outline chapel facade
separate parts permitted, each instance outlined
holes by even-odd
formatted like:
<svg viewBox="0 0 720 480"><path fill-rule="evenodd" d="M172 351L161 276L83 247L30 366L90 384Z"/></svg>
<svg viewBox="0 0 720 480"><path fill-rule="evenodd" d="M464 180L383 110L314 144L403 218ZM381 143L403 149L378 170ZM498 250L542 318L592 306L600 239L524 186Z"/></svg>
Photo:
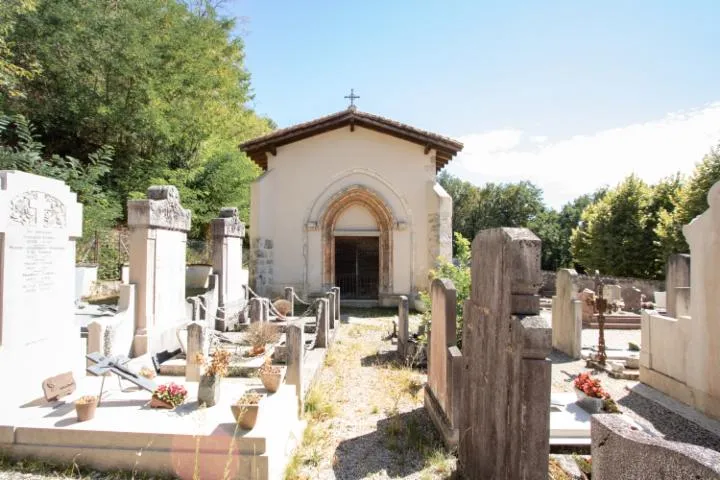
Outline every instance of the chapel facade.
<svg viewBox="0 0 720 480"><path fill-rule="evenodd" d="M320 295L335 285L340 286L343 302L353 300L362 304L387 306L396 305L399 295L413 296L429 287L428 272L440 257L450 259L452 255L452 199L436 181L436 174L464 147L460 142L375 115L359 111L353 105L346 110L305 123L282 129L244 143L240 148L265 171L251 186L250 243L250 286L260 295L276 297L289 285L306 297Z"/></svg>

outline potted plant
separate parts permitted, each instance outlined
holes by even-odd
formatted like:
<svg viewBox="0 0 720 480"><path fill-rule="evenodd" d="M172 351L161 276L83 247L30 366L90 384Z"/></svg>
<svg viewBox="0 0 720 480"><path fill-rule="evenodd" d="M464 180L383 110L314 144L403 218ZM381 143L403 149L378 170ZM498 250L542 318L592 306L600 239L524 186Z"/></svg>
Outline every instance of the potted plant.
<svg viewBox="0 0 720 480"><path fill-rule="evenodd" d="M599 413L603 407L603 400L610 396L601 388L600 379L592 378L588 372L584 372L579 374L574 381L575 391L578 399L576 403L590 413Z"/></svg>
<svg viewBox="0 0 720 480"><path fill-rule="evenodd" d="M75 406L77 417L78 422L90 420L94 418L96 410L98 403L98 397L89 395L87 396L83 396L79 398L75 401Z"/></svg>
<svg viewBox="0 0 720 480"><path fill-rule="evenodd" d="M259 409L259 405L262 395L254 391L247 391L235 404L231 405L231 409L236 422L244 429L250 430L255 426Z"/></svg>
<svg viewBox="0 0 720 480"><path fill-rule="evenodd" d="M250 357L255 357L265 353L267 345L277 342L280 338L280 334L277 326L271 324L266 322L253 322L248 328L245 334L245 339L250 343L251 349L246 355Z"/></svg>
<svg viewBox="0 0 720 480"><path fill-rule="evenodd" d="M223 377L227 375L231 354L228 350L221 349L217 349L212 356L211 362L207 366L204 357L201 353L197 353L197 363L205 366L205 370L200 379L198 390L198 403L211 407L218 403L220 392L220 384Z"/></svg>
<svg viewBox="0 0 720 480"><path fill-rule="evenodd" d="M276 365L272 365L270 357L267 356L264 363L259 370L259 376L264 386L270 393L276 393L284 378L285 370L281 367Z"/></svg>
<svg viewBox="0 0 720 480"><path fill-rule="evenodd" d="M150 405L153 408L164 408L171 409L183 403L187 395L187 390L183 386L170 382L171 383L159 385L153 393Z"/></svg>

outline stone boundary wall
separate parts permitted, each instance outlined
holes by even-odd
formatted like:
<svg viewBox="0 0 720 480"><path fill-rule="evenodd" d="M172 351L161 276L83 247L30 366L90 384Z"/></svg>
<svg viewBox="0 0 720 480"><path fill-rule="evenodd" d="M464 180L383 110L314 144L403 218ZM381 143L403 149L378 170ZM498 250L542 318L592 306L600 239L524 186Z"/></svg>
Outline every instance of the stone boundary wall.
<svg viewBox="0 0 720 480"><path fill-rule="evenodd" d="M646 433L629 424L618 415L610 414L600 414L591 416L591 440L592 476L593 480L628 480L683 479L720 479L720 453L709 449L685 443L669 441L663 438Z"/></svg>
<svg viewBox="0 0 720 480"><path fill-rule="evenodd" d="M620 285L623 289L633 287L640 289L648 301L653 301L653 296L655 291L665 292L665 284L664 280L641 279L626 277L600 276L607 286L608 285ZM556 271L542 271L543 283L539 293L543 297L551 297L556 295ZM595 284L594 277L586 274L578 274L577 280L578 288L586 288L594 290Z"/></svg>

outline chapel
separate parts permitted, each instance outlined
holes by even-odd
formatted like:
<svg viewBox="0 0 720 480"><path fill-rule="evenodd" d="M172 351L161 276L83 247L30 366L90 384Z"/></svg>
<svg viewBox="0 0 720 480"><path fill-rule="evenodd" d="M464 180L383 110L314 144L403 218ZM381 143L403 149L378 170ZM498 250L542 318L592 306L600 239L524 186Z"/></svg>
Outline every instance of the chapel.
<svg viewBox="0 0 720 480"><path fill-rule="evenodd" d="M452 255L452 199L437 182L437 174L464 146L458 141L373 114L361 112L352 104L348 109L304 123L278 130L242 144L241 148L264 172L251 186L251 210L249 222L251 287L260 295L274 297L290 286L307 298L322 294L333 286L340 286L343 304L395 306L401 294L412 299L429 285L428 273L440 257L450 259Z"/></svg>

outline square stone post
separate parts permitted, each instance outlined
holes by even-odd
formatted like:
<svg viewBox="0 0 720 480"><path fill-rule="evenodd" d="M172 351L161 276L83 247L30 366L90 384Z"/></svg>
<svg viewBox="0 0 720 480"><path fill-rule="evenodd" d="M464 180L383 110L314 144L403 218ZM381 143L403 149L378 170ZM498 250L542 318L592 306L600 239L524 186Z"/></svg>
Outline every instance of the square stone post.
<svg viewBox="0 0 720 480"><path fill-rule="evenodd" d="M202 354L207 361L208 359L209 350L208 333L208 329L205 322L193 322L188 325L187 330L186 374L186 381L199 382L201 374L202 364L197 362L196 358L198 353Z"/></svg>
<svg viewBox="0 0 720 480"><path fill-rule="evenodd" d="M295 320L288 322L286 334L287 350L287 364L286 383L290 385L295 385L298 399L298 410L301 416L304 409L303 374L304 350L304 330L302 321Z"/></svg>
<svg viewBox="0 0 720 480"><path fill-rule="evenodd" d="M578 293L577 274L574 269L559 269L556 276L556 295L552 300L552 346L556 349L575 359L581 358L582 338L582 304L577 298Z"/></svg>
<svg viewBox="0 0 720 480"><path fill-rule="evenodd" d="M245 297L245 291L242 278L242 243L245 233L245 224L239 219L237 208L227 207L220 210L219 217L211 220L213 263L213 270L218 276L218 307L220 307L217 312L207 312L208 316L217 316L215 323L215 329L222 331L227 331L236 325L237 314Z"/></svg>
<svg viewBox="0 0 720 480"><path fill-rule="evenodd" d="M341 313L340 306L340 287L335 286L331 289L335 294L335 320L340 323L340 317Z"/></svg>
<svg viewBox="0 0 720 480"><path fill-rule="evenodd" d="M294 288L292 287L285 287L284 292L286 302L287 300L290 304L290 310L288 314L288 316L293 317L294 315Z"/></svg>
<svg viewBox="0 0 720 480"><path fill-rule="evenodd" d="M471 298L465 303L462 356L463 360L459 446L459 467L468 479L495 479L546 480L548 473L551 365L546 356L551 352L551 330L539 313L539 298L537 292L542 283L540 264L541 242L530 230L519 228L500 228L481 231L473 241L471 274L472 278Z"/></svg>
<svg viewBox="0 0 720 480"><path fill-rule="evenodd" d="M329 329L335 329L335 323L336 315L335 311L336 303L336 296L334 290L326 293L329 304Z"/></svg>
<svg viewBox="0 0 720 480"><path fill-rule="evenodd" d="M191 212L181 206L177 187L167 185L149 187L146 200L128 200L128 224L130 231L129 259L130 263L130 283L136 284L136 329L133 350L135 356L180 348L174 331L184 323L186 318L185 283L187 233L191 225Z"/></svg>
<svg viewBox="0 0 720 480"><path fill-rule="evenodd" d="M249 317L250 323L259 322L263 321L263 312L264 308L263 303L261 298L257 297L252 297L249 302Z"/></svg>
<svg viewBox="0 0 720 480"><path fill-rule="evenodd" d="M686 288L690 287L691 266L691 259L689 254L674 254L669 257L666 266L666 312L668 317L676 318L679 316L677 306L678 288Z"/></svg>
<svg viewBox="0 0 720 480"><path fill-rule="evenodd" d="M315 346L322 348L328 348L329 344L329 303L328 299L323 298L318 301L316 317L317 321L317 328Z"/></svg>
<svg viewBox="0 0 720 480"><path fill-rule="evenodd" d="M406 360L409 335L409 306L408 297L404 295L399 296L398 311L398 325L397 344L398 354L402 362Z"/></svg>

